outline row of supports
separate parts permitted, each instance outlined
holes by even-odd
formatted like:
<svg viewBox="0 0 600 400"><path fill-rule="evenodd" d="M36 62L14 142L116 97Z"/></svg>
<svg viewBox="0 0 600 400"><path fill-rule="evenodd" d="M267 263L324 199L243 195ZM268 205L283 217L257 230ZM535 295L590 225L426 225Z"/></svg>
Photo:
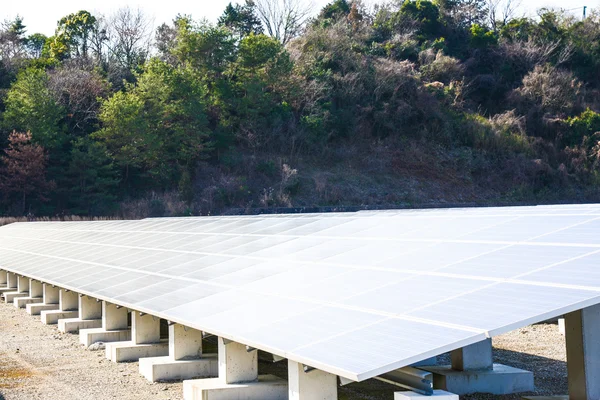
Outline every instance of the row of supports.
<svg viewBox="0 0 600 400"><path fill-rule="evenodd" d="M81 343L87 347L98 342L105 342L106 357L114 362L139 361L140 373L150 381L184 380L184 399L220 400L236 398L250 400L288 400L337 399L337 376L318 370L305 371L303 365L289 361L289 381L270 375L258 375L258 351L241 344L219 337L217 353L203 353L203 332L174 323L169 323L167 340L161 340L159 318L135 311L131 311L131 326L129 326L129 311L123 307L10 273L0 273L0 292L7 303L12 302L16 307L25 308L30 315L39 315L44 324L56 324L62 333L78 333Z"/></svg>
<svg viewBox="0 0 600 400"><path fill-rule="evenodd" d="M9 302L33 315L40 315L43 323L57 324L61 332L79 332L80 342L87 347L98 342L106 342L106 357L114 362L139 361L140 373L150 381L192 379L184 381L184 399L216 400L236 398L270 400L286 399L295 400L337 399L338 376L307 367L288 359L288 381L269 375L258 375L258 351L241 344L219 337L217 354L203 353L203 332L174 323L169 323L167 340L161 339L160 318L132 310L129 327L129 311L125 308L8 272L0 274L0 294ZM533 390L533 375L529 372L493 363L491 338L451 352L452 366L417 366L421 369L432 373L434 386L437 390L433 395L440 400L457 400L457 395L478 392L504 394ZM600 330L600 305L565 315L570 400L600 400L600 342L597 335ZM412 399L420 396L412 392L397 392L394 399Z"/></svg>

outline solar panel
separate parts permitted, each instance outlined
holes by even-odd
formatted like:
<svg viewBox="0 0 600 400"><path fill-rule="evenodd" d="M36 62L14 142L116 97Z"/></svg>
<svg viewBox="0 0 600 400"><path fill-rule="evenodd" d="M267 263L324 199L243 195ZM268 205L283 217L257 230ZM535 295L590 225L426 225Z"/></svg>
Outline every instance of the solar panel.
<svg viewBox="0 0 600 400"><path fill-rule="evenodd" d="M358 382L534 322L600 303L600 205L565 205L561 206L368 211L349 213L168 218L126 221L16 223L0 228L0 268L160 317L282 356Z"/></svg>

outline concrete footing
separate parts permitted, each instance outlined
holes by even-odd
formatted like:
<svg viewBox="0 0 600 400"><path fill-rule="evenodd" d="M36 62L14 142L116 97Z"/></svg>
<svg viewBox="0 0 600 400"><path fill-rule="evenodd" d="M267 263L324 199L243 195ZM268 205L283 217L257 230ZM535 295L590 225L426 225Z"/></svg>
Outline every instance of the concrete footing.
<svg viewBox="0 0 600 400"><path fill-rule="evenodd" d="M30 297L19 297L14 299L13 301L16 308L26 308L27 303L28 304L35 304L44 302L42 297L34 297L28 296Z"/></svg>
<svg viewBox="0 0 600 400"><path fill-rule="evenodd" d="M151 382L171 380L179 380L195 378L212 377L218 376L218 358L217 354L205 354L201 359L179 360L174 360L171 356L144 358L139 358L139 371L147 380Z"/></svg>
<svg viewBox="0 0 600 400"><path fill-rule="evenodd" d="M233 399L256 400L288 400L288 385L285 380L271 375L262 375L258 377L258 381L252 382L233 384L228 384L219 378L208 379L190 380L184 381L183 386L184 400L229 400Z"/></svg>
<svg viewBox="0 0 600 400"><path fill-rule="evenodd" d="M32 304L28 304L26 305L26 309L27 313L33 316L34 315L40 315L42 311L49 310L58 310L59 306L58 304L57 304L36 303Z"/></svg>
<svg viewBox="0 0 600 400"><path fill-rule="evenodd" d="M337 376L320 370L312 370L305 373L303 365L288 359L288 370L289 400L308 400L312 399L333 400L337 400Z"/></svg>
<svg viewBox="0 0 600 400"><path fill-rule="evenodd" d="M559 333L564 336L565 336L566 332L565 323L565 318L559 318L558 321L558 325Z"/></svg>
<svg viewBox="0 0 600 400"><path fill-rule="evenodd" d="M23 292L14 291L10 292L6 292L2 294L6 303L14 303L15 298L24 298L29 297L29 296L28 292Z"/></svg>
<svg viewBox="0 0 600 400"><path fill-rule="evenodd" d="M179 380L197 378L212 378L218 376L219 370L218 356L216 354L202 355L202 332L194 329L177 324L170 324L169 329L169 347L167 356L147 358L139 358L139 372L151 382L162 380ZM145 328L149 326L150 320L144 321L136 317L136 336L140 327L138 340L152 340L153 336L158 334L158 331L150 336Z"/></svg>
<svg viewBox="0 0 600 400"><path fill-rule="evenodd" d="M4 298L6 303L14 303L14 298L20 298L29 297L29 279L21 276L16 276L17 288L13 291L7 291L2 294Z"/></svg>
<svg viewBox="0 0 600 400"><path fill-rule="evenodd" d="M127 341L131 340L131 332L128 327L128 312L126 308L119 307L103 300L102 305L102 321L101 328L87 329L80 329L80 343L87 347L96 342L108 342Z"/></svg>
<svg viewBox="0 0 600 400"><path fill-rule="evenodd" d="M62 319L58 321L58 331L65 333L77 333L82 329L94 329L102 327L102 304L95 299L80 294L78 301L78 318Z"/></svg>
<svg viewBox="0 0 600 400"><path fill-rule="evenodd" d="M2 286L4 287L0 287L0 295L2 295L7 292L11 292L16 291L16 287L12 287Z"/></svg>
<svg viewBox="0 0 600 400"><path fill-rule="evenodd" d="M141 358L169 356L169 341L160 342L160 319L150 315L140 313L132 311L131 341L108 343L106 345L106 358L114 362L118 362L137 361Z"/></svg>
<svg viewBox="0 0 600 400"><path fill-rule="evenodd" d="M58 330L63 333L77 333L83 329L92 329L101 328L102 324L102 319L91 319L83 320L79 318L70 318L68 319L58 319Z"/></svg>
<svg viewBox="0 0 600 400"><path fill-rule="evenodd" d="M460 400L458 395L441 390L435 390L432 396L428 396L430 395L425 395L410 391L396 392L394 395L394 400L405 400L420 399L424 400L428 399L441 400Z"/></svg>
<svg viewBox="0 0 600 400"><path fill-rule="evenodd" d="M26 308L27 312L31 315L40 315L41 311L50 310L60 310L59 299L59 289L50 285L46 284L42 284L42 303L28 304L27 303ZM38 289L37 285L34 285L34 289L29 291L34 295L36 294Z"/></svg>
<svg viewBox="0 0 600 400"><path fill-rule="evenodd" d="M568 387L570 400L596 400L600 398L600 305L599 304L565 315Z"/></svg>
<svg viewBox="0 0 600 400"><path fill-rule="evenodd" d="M42 324L51 325L57 324L59 320L63 319L67 319L76 318L78 315L78 311L48 310L44 310L40 312Z"/></svg>
<svg viewBox="0 0 600 400"><path fill-rule="evenodd" d="M510 367L500 364L494 364L492 369L462 371L455 370L450 366L442 366L420 367L420 369L433 373L433 378L434 388L441 389L460 395L474 393L488 393L497 395L508 394L530 391L534 389L533 375L532 372Z"/></svg>
<svg viewBox="0 0 600 400"><path fill-rule="evenodd" d="M157 343L143 344L137 344L132 341L123 341L119 342L106 343L106 358L114 362L126 362L137 361L141 358L158 357L169 356L169 346L167 341Z"/></svg>
<svg viewBox="0 0 600 400"><path fill-rule="evenodd" d="M78 309L78 294L74 292L60 289L58 295L58 301L59 305L58 310L51 310L41 311L41 321L45 324L57 324L59 319L66 319L77 318L79 314Z"/></svg>
<svg viewBox="0 0 600 400"><path fill-rule="evenodd" d="M97 342L110 342L127 341L131 339L131 332L129 329L113 330L108 331L103 328L94 328L92 329L80 329L79 333L79 337L80 343L87 347Z"/></svg>
<svg viewBox="0 0 600 400"><path fill-rule="evenodd" d="M4 292L3 294L6 303L13 303L14 298L29 297L30 279L22 276L16 276L17 287L15 291L9 292Z"/></svg>

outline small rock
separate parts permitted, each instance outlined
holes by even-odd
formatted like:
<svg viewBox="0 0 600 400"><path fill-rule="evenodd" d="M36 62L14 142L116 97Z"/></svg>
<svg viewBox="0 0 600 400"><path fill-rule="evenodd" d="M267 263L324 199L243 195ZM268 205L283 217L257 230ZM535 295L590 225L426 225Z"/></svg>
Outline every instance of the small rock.
<svg viewBox="0 0 600 400"><path fill-rule="evenodd" d="M94 343L88 347L88 350L94 351L103 350L105 349L105 343L103 342L97 342L95 343Z"/></svg>

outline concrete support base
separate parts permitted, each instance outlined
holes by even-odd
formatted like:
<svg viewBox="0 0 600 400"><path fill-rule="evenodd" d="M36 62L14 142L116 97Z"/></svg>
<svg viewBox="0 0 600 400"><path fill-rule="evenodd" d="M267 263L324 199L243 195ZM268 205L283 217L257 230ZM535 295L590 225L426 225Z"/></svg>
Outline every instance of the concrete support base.
<svg viewBox="0 0 600 400"><path fill-rule="evenodd" d="M106 358L114 362L126 362L137 361L141 358L156 357L169 356L169 345L167 341L149 344L136 344L132 341L124 341L122 342L118 342L106 343Z"/></svg>
<svg viewBox="0 0 600 400"><path fill-rule="evenodd" d="M600 400L600 304L573 312L565 315L566 341L568 384L568 392L571 400Z"/></svg>
<svg viewBox="0 0 600 400"><path fill-rule="evenodd" d="M179 380L197 378L210 378L217 377L219 368L217 354L204 354L201 359L181 360L175 360L170 356L147 358L139 358L139 368L140 372L145 378L151 382L171 380Z"/></svg>
<svg viewBox="0 0 600 400"><path fill-rule="evenodd" d="M27 304L31 304L42 303L44 298L40 297L18 297L20 298L16 298L13 300L15 308L25 308Z"/></svg>
<svg viewBox="0 0 600 400"><path fill-rule="evenodd" d="M184 400L231 400L235 399L254 400L288 400L288 385L286 381L272 375L259 375L258 381L254 382L233 384L227 384L220 378L192 380L184 381L183 386Z"/></svg>
<svg viewBox="0 0 600 400"><path fill-rule="evenodd" d="M33 316L34 315L40 315L42 311L58 310L60 305L56 304L36 303L32 303L34 304L28 304L26 305L26 309L27 313Z"/></svg>
<svg viewBox="0 0 600 400"><path fill-rule="evenodd" d="M41 322L45 324L50 325L57 324L60 319L76 318L78 315L78 311L49 310L45 310L40 312L41 318Z"/></svg>
<svg viewBox="0 0 600 400"><path fill-rule="evenodd" d="M70 318L68 319L62 319L58 320L58 330L63 333L78 333L82 329L89 329L100 328L102 325L102 319L85 319L85 320L78 318Z"/></svg>
<svg viewBox="0 0 600 400"><path fill-rule="evenodd" d="M474 393L488 393L497 395L510 394L534 390L533 373L531 372L499 364L493 364L493 369L489 370L480 370L458 371L449 366L442 366L420 367L420 369L433 373L433 378L434 388L441 389L460 395Z"/></svg>
<svg viewBox="0 0 600 400"><path fill-rule="evenodd" d="M91 329L80 329L79 333L79 337L80 343L87 347L94 343L99 342L113 342L126 341L131 340L131 331L127 329L107 330L103 328L93 328Z"/></svg>
<svg viewBox="0 0 600 400"><path fill-rule="evenodd" d="M394 395L394 400L405 400L420 399L424 400L428 399L441 400L460 400L458 395L441 390L435 390L431 396L421 394L410 391L396 392Z"/></svg>
<svg viewBox="0 0 600 400"><path fill-rule="evenodd" d="M3 295L4 298L6 303L13 303L15 298L24 298L29 297L29 296L28 292L20 292L15 291L11 292L5 292Z"/></svg>
<svg viewBox="0 0 600 400"><path fill-rule="evenodd" d="M558 325L559 333L564 336L565 336L566 332L565 323L565 318L559 318L558 321Z"/></svg>
<svg viewBox="0 0 600 400"><path fill-rule="evenodd" d="M34 303L36 304L28 304L26 305L26 309L27 313L33 316L34 315L40 315L41 311L50 310L58 310L60 305L56 304Z"/></svg>
<svg viewBox="0 0 600 400"><path fill-rule="evenodd" d="M15 287L10 287L2 286L4 287L0 287L0 295L1 295L7 292L12 292L17 290L17 288Z"/></svg>
<svg viewBox="0 0 600 400"><path fill-rule="evenodd" d="M337 376L320 370L314 370L307 372L304 371L303 365L288 359L288 390L289 400L337 400Z"/></svg>

